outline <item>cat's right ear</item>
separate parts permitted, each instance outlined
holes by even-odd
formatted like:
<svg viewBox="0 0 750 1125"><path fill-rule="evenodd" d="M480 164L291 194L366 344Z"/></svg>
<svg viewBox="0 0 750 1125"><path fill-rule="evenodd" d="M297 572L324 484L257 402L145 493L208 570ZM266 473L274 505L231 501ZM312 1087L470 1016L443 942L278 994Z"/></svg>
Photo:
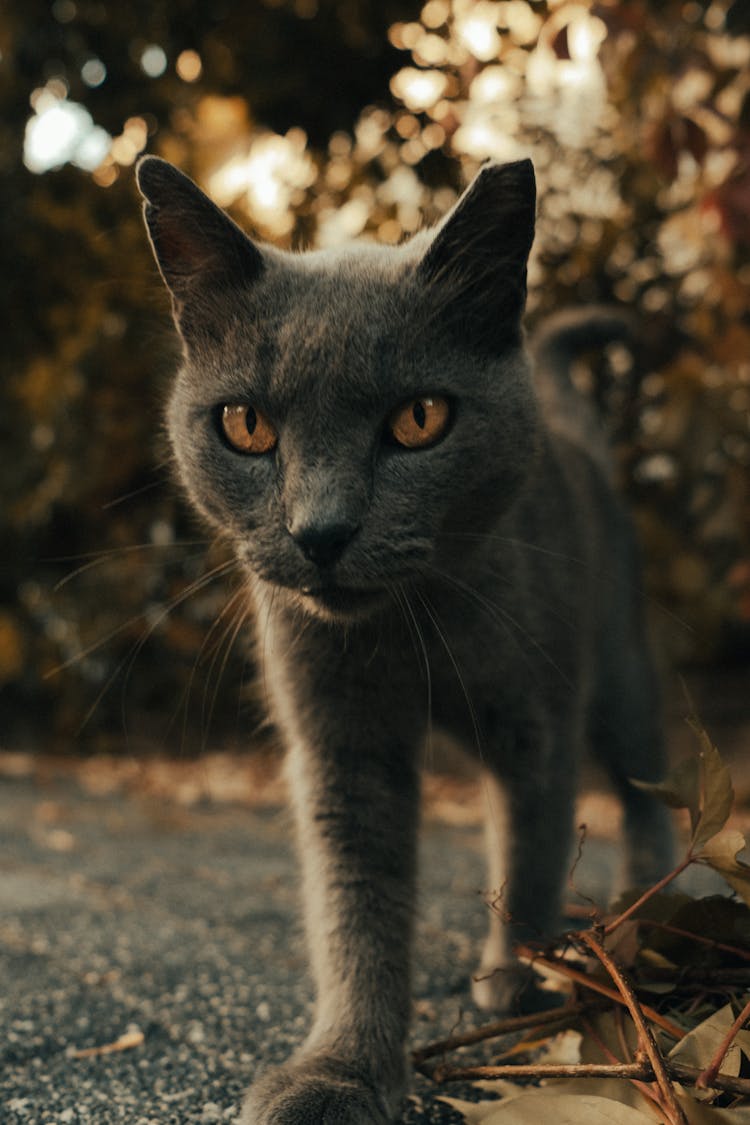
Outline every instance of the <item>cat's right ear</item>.
<svg viewBox="0 0 750 1125"><path fill-rule="evenodd" d="M444 324L475 346L497 352L520 341L520 324L526 297L527 262L534 236L536 197L534 170L531 161L527 159L505 164L487 163L437 228L417 270L417 276L429 289L432 310L439 311Z"/></svg>
<svg viewBox="0 0 750 1125"><path fill-rule="evenodd" d="M138 162L136 173L138 186L144 198L144 217L154 254L162 276L173 297L175 317L184 334L191 320L219 292L252 284L263 272L264 262L261 252L236 224L199 189L189 178L168 162L153 156L145 156Z"/></svg>

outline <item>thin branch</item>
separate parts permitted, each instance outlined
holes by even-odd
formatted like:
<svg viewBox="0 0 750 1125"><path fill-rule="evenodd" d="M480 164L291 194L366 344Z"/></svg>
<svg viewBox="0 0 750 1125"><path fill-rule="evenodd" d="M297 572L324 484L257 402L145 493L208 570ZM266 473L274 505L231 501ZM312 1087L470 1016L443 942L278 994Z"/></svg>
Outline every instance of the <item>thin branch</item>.
<svg viewBox="0 0 750 1125"><path fill-rule="evenodd" d="M597 1045L605 1057L614 1065L622 1065L622 1060L617 1057L599 1035L590 1021L584 1018L582 1024L584 1030ZM663 1110L658 1093L654 1089L654 1081L646 1081L635 1078L630 1078L632 1085L647 1099L659 1109ZM617 1007L614 1013L616 1026L621 1048L625 1059L632 1063L630 1047L627 1042L623 1026L623 1008Z"/></svg>
<svg viewBox="0 0 750 1125"><path fill-rule="evenodd" d="M714 1080L720 1069L722 1063L735 1038L750 1017L750 999L744 1007L721 1042L709 1064L698 1076L695 1085L700 1088L708 1088L714 1086Z"/></svg>
<svg viewBox="0 0 750 1125"><path fill-rule="evenodd" d="M624 1064L508 1064L493 1066L475 1066L460 1068L453 1068L445 1064L437 1066L429 1075L437 1082L444 1082L464 1080L531 1078L567 1077L572 1078L607 1078L616 1077L627 1079L653 1080L653 1070L648 1064L641 1062Z"/></svg>
<svg viewBox="0 0 750 1125"><path fill-rule="evenodd" d="M669 924L646 918L636 918L637 925L655 929L678 936L684 937L717 950L728 953L746 961L750 962L750 951L712 939L700 934Z"/></svg>
<svg viewBox="0 0 750 1125"><path fill-rule="evenodd" d="M523 1030L567 1022L597 1005L578 1003L520 1016L506 1018L484 1026L437 1041L416 1049L412 1054L413 1063L417 1066L427 1059L453 1050L457 1048Z"/></svg>
<svg viewBox="0 0 750 1125"><path fill-rule="evenodd" d="M655 884L649 888L629 907L605 926L603 932L606 937L615 930L625 921L629 918L646 902L676 878L689 866L694 862L696 857L690 852L675 868Z"/></svg>
<svg viewBox="0 0 750 1125"><path fill-rule="evenodd" d="M719 1073L712 1077L711 1085L712 1089L720 1089L728 1093L746 1097L750 1096L750 1079L732 1076L727 1074ZM667 1068L670 1073L683 1084L696 1085L701 1073L700 1068L667 1060Z"/></svg>
<svg viewBox="0 0 750 1125"><path fill-rule="evenodd" d="M517 952L523 957L528 958L532 963L551 969L567 977L571 980L621 1005L625 1004L624 998L616 988L612 988L581 971L574 968L563 960L548 959L537 955L527 947L518 947ZM649 1020L665 1031L672 1037L679 1041L686 1035L686 1031L648 1005L642 1005L642 1010ZM577 937L583 937L581 932Z"/></svg>
<svg viewBox="0 0 750 1125"><path fill-rule="evenodd" d="M650 1061L654 1076L674 1125L688 1125L684 1112L677 1101L673 1086L665 1067L663 1058L653 1035L644 1018L644 1012L631 986L613 959L600 943L593 931L582 931L579 936L582 942L593 952L613 979L629 1010L638 1034L639 1044Z"/></svg>
<svg viewBox="0 0 750 1125"><path fill-rule="evenodd" d="M420 1072L438 1082L465 1081L545 1077L617 1077L639 1082L654 1082L654 1072L649 1062L645 1061L640 1063L618 1064L523 1064L510 1064L495 1066L450 1067L443 1064L431 1070L426 1067L420 1068ZM711 1087L739 1096L750 1096L750 1079L719 1073L712 1080ZM700 1068L664 1060L667 1073L685 1085L695 1085L701 1072Z"/></svg>
<svg viewBox="0 0 750 1125"><path fill-rule="evenodd" d="M674 984L682 989L699 989L705 992L714 986L747 989L750 984L750 967L745 966L723 967L708 969L701 968L699 977L695 977L695 967L688 963L683 969L649 965L642 974L652 981L666 981Z"/></svg>

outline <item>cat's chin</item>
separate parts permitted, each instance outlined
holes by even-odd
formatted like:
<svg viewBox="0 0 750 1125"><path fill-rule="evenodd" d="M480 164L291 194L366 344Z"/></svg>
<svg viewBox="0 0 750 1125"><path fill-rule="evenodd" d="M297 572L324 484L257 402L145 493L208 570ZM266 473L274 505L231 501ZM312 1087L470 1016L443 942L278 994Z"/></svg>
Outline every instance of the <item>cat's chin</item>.
<svg viewBox="0 0 750 1125"><path fill-rule="evenodd" d="M302 589L298 595L300 605L311 615L333 622L348 623L365 620L378 610L386 602L387 594L381 589L362 589L331 585Z"/></svg>

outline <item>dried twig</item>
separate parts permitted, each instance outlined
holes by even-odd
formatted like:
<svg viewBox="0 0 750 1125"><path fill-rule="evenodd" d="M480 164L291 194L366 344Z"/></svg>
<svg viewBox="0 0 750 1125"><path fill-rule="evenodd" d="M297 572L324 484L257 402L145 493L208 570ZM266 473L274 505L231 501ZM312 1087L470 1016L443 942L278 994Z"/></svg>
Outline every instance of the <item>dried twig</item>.
<svg viewBox="0 0 750 1125"><path fill-rule="evenodd" d="M669 924L646 918L637 918L637 926L657 929L663 932L686 938L709 947L735 956L750 963L750 951L735 946L720 942L692 931Z"/></svg>
<svg viewBox="0 0 750 1125"><path fill-rule="evenodd" d="M583 1077L600 1078L618 1077L623 1078L653 1079L653 1072L650 1066L644 1063L612 1064L540 1064L507 1064L492 1066L475 1066L460 1068L440 1065L430 1072L430 1076L437 1082L446 1082L450 1081L510 1078L545 1078L556 1077L579 1078Z"/></svg>
<svg viewBox="0 0 750 1125"><path fill-rule="evenodd" d="M750 999L744 1007L721 1042L709 1064L698 1076L695 1084L700 1088L712 1087L724 1059L736 1036L750 1018Z"/></svg>
<svg viewBox="0 0 750 1125"><path fill-rule="evenodd" d="M660 880L648 889L624 911L607 924L604 928L604 935L608 936L637 911L644 904L676 878L689 866L696 860L691 851L687 856L671 871Z"/></svg>
<svg viewBox="0 0 750 1125"><path fill-rule="evenodd" d="M623 1060L618 1058L599 1035L593 1025L585 1018L581 1023L586 1033L597 1045L605 1057L614 1065L622 1065ZM636 1078L628 1079L632 1084L642 1095L659 1109L663 1108L660 1103L658 1092L654 1090L653 1081ZM631 1051L624 1032L623 1023L624 1010L619 1006L614 1013L618 1037L625 1060L632 1062ZM643 1064L643 1060L639 1061Z"/></svg>
<svg viewBox="0 0 750 1125"><path fill-rule="evenodd" d="M444 1064L430 1070L425 1066L419 1071L437 1082L468 1081L501 1079L555 1077L579 1078L584 1077L617 1077L639 1082L653 1082L655 1077L650 1063L645 1061L640 1063L617 1064L511 1064L492 1066L450 1067ZM746 1097L750 1095L750 1080L719 1073L712 1080L711 1087L732 1094ZM685 1085L696 1085L701 1069L664 1059L665 1068L668 1074Z"/></svg>
<svg viewBox="0 0 750 1125"><path fill-rule="evenodd" d="M553 970L567 977L571 980L609 999L618 1004L625 1004L624 998L617 989L610 987L581 971L576 969L563 960L548 959L537 955L531 950L525 947L520 947L517 951L522 957L527 958L533 963ZM685 1036L686 1031L647 1005L642 1005L642 1010L649 1020L665 1031L672 1037L679 1041ZM583 938L585 932L583 931L572 936Z"/></svg>
<svg viewBox="0 0 750 1125"><path fill-rule="evenodd" d="M527 1029L567 1023L585 1011L594 1008L595 1004L575 1003L535 1013L508 1018L428 1044L413 1051L412 1056L415 1065L419 1065L425 1060L458 1048Z"/></svg>
<svg viewBox="0 0 750 1125"><path fill-rule="evenodd" d="M711 1089L719 1089L731 1094L743 1097L750 1097L750 1079L732 1076L718 1072L711 1080ZM670 1060L667 1060L667 1068L670 1073L683 1084L696 1085L701 1072L700 1068Z"/></svg>
<svg viewBox="0 0 750 1125"><path fill-rule="evenodd" d="M654 1076L674 1125L688 1125L684 1112L677 1101L672 1082L666 1070L663 1058L653 1035L644 1018L644 1012L631 986L613 959L600 943L593 931L582 931L579 936L583 943L592 951L609 973L629 1010L637 1031L640 1046L650 1061Z"/></svg>

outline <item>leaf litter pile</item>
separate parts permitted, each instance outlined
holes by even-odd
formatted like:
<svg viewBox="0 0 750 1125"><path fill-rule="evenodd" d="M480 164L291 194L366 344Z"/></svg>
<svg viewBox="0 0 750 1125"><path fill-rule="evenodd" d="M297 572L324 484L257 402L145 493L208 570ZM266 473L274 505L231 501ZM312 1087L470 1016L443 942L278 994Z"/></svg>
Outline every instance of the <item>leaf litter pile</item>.
<svg viewBox="0 0 750 1125"><path fill-rule="evenodd" d="M750 1125L750 1029L750 940L750 866L738 858L746 843L741 832L726 828L734 797L729 771L701 725L693 721L700 749L659 785L642 785L672 808L688 810L691 838L684 856L673 870L643 894L625 894L606 918L593 911L589 927L565 933L552 947L516 949L519 955L565 1003L544 1011L508 1019L425 1046L414 1053L415 1068L437 1083L470 1082L494 1098L471 1102L439 1095L475 1125ZM732 892L697 899L669 888L674 879L691 865L706 865L721 875ZM464 1066L454 1052L513 1033L522 1037L488 1066Z"/></svg>

